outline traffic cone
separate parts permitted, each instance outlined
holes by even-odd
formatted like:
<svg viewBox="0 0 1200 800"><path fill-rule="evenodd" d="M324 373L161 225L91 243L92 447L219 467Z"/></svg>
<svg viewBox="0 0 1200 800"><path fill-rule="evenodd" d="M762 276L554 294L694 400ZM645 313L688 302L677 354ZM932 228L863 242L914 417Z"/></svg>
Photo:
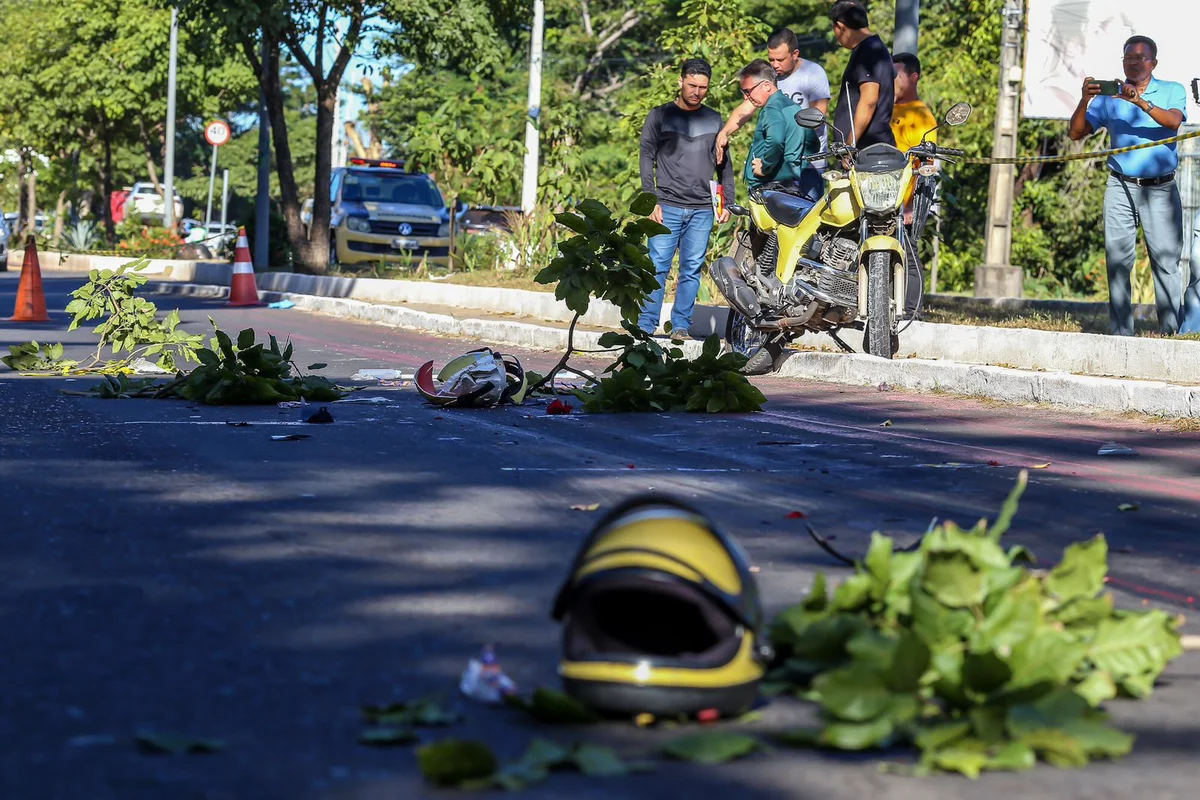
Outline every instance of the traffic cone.
<svg viewBox="0 0 1200 800"><path fill-rule="evenodd" d="M249 251L248 241L244 226L239 231L235 252L235 256L230 289L229 306L256 306L260 304L256 286L254 269Z"/></svg>
<svg viewBox="0 0 1200 800"><path fill-rule="evenodd" d="M30 235L27 239L23 264L13 316L8 319L15 322L50 322L46 309L45 297L40 270L40 265L34 236Z"/></svg>

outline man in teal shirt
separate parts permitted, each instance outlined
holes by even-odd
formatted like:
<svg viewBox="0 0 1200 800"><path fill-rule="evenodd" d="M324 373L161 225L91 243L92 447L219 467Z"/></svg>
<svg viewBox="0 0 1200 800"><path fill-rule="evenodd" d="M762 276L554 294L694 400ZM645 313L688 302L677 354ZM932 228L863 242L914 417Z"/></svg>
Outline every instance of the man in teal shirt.
<svg viewBox="0 0 1200 800"><path fill-rule="evenodd" d="M757 124L744 172L745 181L752 188L774 182L793 186L813 200L818 199L822 188L820 173L809 163L802 161L803 157L820 153L820 140L817 132L796 125L794 116L802 108L778 89L776 72L766 60L756 59L739 72L741 94L759 110Z"/></svg>
<svg viewBox="0 0 1200 800"><path fill-rule="evenodd" d="M1180 265L1183 243L1182 199L1174 177L1178 164L1177 144L1171 143L1111 156L1107 164L1109 175L1105 197L1105 227L1106 259L1110 296L1110 327L1113 334L1134 335L1130 282L1139 223L1143 231L1153 271L1160 332L1170 335L1178 331L1183 286ZM1117 96L1101 96L1101 87L1091 76L1084 79L1081 98L1070 122L1069 137L1077 141L1102 127L1108 130L1113 149L1149 143L1174 137L1186 119L1186 91L1181 84L1157 79L1152 75L1157 63L1157 44L1146 36L1132 36L1125 43L1122 61L1126 78Z"/></svg>

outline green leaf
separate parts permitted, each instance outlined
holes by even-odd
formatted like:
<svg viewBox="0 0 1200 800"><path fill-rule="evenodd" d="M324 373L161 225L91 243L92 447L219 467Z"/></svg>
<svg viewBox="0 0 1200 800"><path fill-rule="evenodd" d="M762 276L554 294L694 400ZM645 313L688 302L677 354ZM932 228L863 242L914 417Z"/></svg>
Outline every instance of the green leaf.
<svg viewBox="0 0 1200 800"><path fill-rule="evenodd" d="M363 730L359 735L358 740L360 744L380 747L406 745L419 741L419 737L411 728L381 727Z"/></svg>
<svg viewBox="0 0 1200 800"><path fill-rule="evenodd" d="M868 604L871 599L871 592L874 582L869 575L859 574L851 577L841 583L835 590L832 604L834 609L845 611L855 611Z"/></svg>
<svg viewBox="0 0 1200 800"><path fill-rule="evenodd" d="M1011 690L1031 688L1043 683L1058 686L1063 685L1075 672L1086 653L1086 645L1076 641L1066 633L1047 628L1041 628L1025 640L1013 646L1011 656L1006 659L1013 674L1005 689Z"/></svg>
<svg viewBox="0 0 1200 800"><path fill-rule="evenodd" d="M999 650L1012 647L1032 635L1043 623L1040 589L1036 582L1031 581L1005 594L988 613L972 638L972 646L979 650Z"/></svg>
<svg viewBox="0 0 1200 800"><path fill-rule="evenodd" d="M539 722L551 724L585 724L597 722L600 718L595 712L573 698L561 692L539 686L534 692L528 709Z"/></svg>
<svg viewBox="0 0 1200 800"><path fill-rule="evenodd" d="M1027 486L1028 478L1028 470L1021 470L1016 484L1005 501L999 514L989 530L988 535L993 542L999 542L1004 533L1008 531L1019 506L1019 501Z"/></svg>
<svg viewBox="0 0 1200 800"><path fill-rule="evenodd" d="M1117 696L1117 686L1110 674L1103 671L1097 670L1089 673L1085 679L1075 686L1075 691L1081 696L1085 698L1092 707L1098 707L1103 703Z"/></svg>
<svg viewBox="0 0 1200 800"><path fill-rule="evenodd" d="M923 762L945 771L960 773L970 779L977 779L990 760L987 754L987 746L982 742L969 738L963 738L935 751L925 751Z"/></svg>
<svg viewBox="0 0 1200 800"><path fill-rule="evenodd" d="M580 744L571 755L571 760L578 770L583 774L590 777L614 777L626 775L630 770L611 748L594 744Z"/></svg>
<svg viewBox="0 0 1200 800"><path fill-rule="evenodd" d="M970 731L971 727L970 723L963 721L943 723L921 728L915 738L915 744L922 751L939 749L966 736Z"/></svg>
<svg viewBox="0 0 1200 800"><path fill-rule="evenodd" d="M893 697L881 672L857 661L849 667L820 674L813 682L813 688L819 695L822 707L842 720L853 722L865 722L875 719L888 709Z"/></svg>
<svg viewBox="0 0 1200 800"><path fill-rule="evenodd" d="M889 687L895 692L915 692L919 686L920 680L928 669L931 661L931 650L920 637L910 630L902 634L893 656L887 679Z"/></svg>
<svg viewBox="0 0 1200 800"><path fill-rule="evenodd" d="M964 657L963 670L963 681L967 688L981 695L988 695L1004 686L1012 678L1012 670L1006 662L993 652L988 651L980 653L969 653Z"/></svg>
<svg viewBox="0 0 1200 800"><path fill-rule="evenodd" d="M986 586L983 574L975 570L969 558L958 554L948 555L930 554L921 583L926 590L939 602L951 608L967 608L981 604L986 593Z"/></svg>
<svg viewBox="0 0 1200 800"><path fill-rule="evenodd" d="M889 537L873 531L870 544L864 562L864 566L869 574L882 584L886 585L891 580L891 563L893 551L893 540Z"/></svg>
<svg viewBox="0 0 1200 800"><path fill-rule="evenodd" d="M1099 534L1089 541L1073 544L1066 548L1062 562L1054 568L1046 580L1047 589L1063 601L1093 597L1104 588L1104 578L1107 573L1107 544L1103 534Z"/></svg>
<svg viewBox="0 0 1200 800"><path fill-rule="evenodd" d="M759 740L751 736L719 730L711 730L688 735L669 742L664 748L665 754L676 759L710 765L719 764L744 757L761 748Z"/></svg>
<svg viewBox="0 0 1200 800"><path fill-rule="evenodd" d="M555 220L560 224L578 234L585 234L591 229L587 221L578 215L570 212L562 212L555 214Z"/></svg>
<svg viewBox="0 0 1200 800"><path fill-rule="evenodd" d="M800 604L803 609L809 611L819 611L823 610L828 606L827 587L827 580L824 573L817 573L813 580L813 583L809 593L805 600Z"/></svg>
<svg viewBox="0 0 1200 800"><path fill-rule="evenodd" d="M1107 672L1119 681L1142 674L1158 674L1170 660L1182 653L1178 635L1169 629L1166 615L1158 609L1147 613L1127 616L1121 619L1107 619L1098 624L1095 636L1087 648L1087 657L1099 669Z"/></svg>
<svg viewBox="0 0 1200 800"><path fill-rule="evenodd" d="M148 732L139 732L135 737L136 745L144 752L158 754L169 754L176 755L189 753L200 754L216 753L224 750L226 746L224 740L196 738L172 733Z"/></svg>
<svg viewBox="0 0 1200 800"><path fill-rule="evenodd" d="M241 331L238 336L237 343L238 350L246 350L253 346L255 342L255 334L253 328L249 328Z"/></svg>
<svg viewBox="0 0 1200 800"><path fill-rule="evenodd" d="M885 746L890 742L894 729L892 721L885 716L870 722L862 723L839 722L826 725L820 736L819 745L844 750L858 751L875 747Z"/></svg>
<svg viewBox="0 0 1200 800"><path fill-rule="evenodd" d="M450 739L420 747L417 751L417 758L422 775L431 783L442 786L454 786L469 781L490 778L496 771L498 766L496 758L487 746L477 741Z"/></svg>
<svg viewBox="0 0 1200 800"><path fill-rule="evenodd" d="M365 720L382 725L401 726L445 726L461 721L462 717L457 711L443 709L435 700L426 698L407 703L394 703L380 706L370 705L361 707L361 712Z"/></svg>
<svg viewBox="0 0 1200 800"><path fill-rule="evenodd" d="M629 211L633 214L643 217L649 216L654 210L658 203L657 197L653 194L648 192L642 192L633 200L629 207Z"/></svg>

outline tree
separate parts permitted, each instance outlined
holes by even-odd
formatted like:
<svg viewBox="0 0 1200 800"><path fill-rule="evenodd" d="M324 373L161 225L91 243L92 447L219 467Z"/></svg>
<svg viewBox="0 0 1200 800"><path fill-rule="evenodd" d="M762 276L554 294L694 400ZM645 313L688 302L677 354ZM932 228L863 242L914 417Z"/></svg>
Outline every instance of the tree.
<svg viewBox="0 0 1200 800"><path fill-rule="evenodd" d="M58 215L60 225L66 192L79 193L81 177L89 170L96 174L96 189L91 198L113 234L107 199L114 188L116 167L127 149L136 148L151 179L156 180L156 161L161 159L165 130L169 10L154 0L46 0L36 3L0 0L0 10L10 30L24 32L7 40L5 58L0 60L0 118L7 120L8 138L24 149L51 158L56 185L61 189ZM180 38L178 114L186 121L233 110L247 99L252 82L247 70L210 43L203 33L183 31Z"/></svg>
<svg viewBox="0 0 1200 800"><path fill-rule="evenodd" d="M467 0L447 5L426 0L237 0L195 0L186 7L191 18L225 30L230 44L237 48L250 66L265 95L275 151L283 215L293 250L299 255L301 265L318 274L328 269L330 208L329 185L331 173L333 128L337 90L352 56L370 44L383 54L394 54L399 46L430 59L448 60L497 52L493 15L516 6L511 0ZM280 69L285 50L310 78L316 97L313 220L309 236L300 220L300 200L286 115Z"/></svg>

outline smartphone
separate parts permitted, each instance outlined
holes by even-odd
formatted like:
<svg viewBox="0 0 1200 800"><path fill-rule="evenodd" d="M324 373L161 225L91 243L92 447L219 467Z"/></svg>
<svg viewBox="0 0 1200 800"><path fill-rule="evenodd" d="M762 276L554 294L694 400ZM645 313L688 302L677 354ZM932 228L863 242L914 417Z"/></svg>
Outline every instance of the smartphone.
<svg viewBox="0 0 1200 800"><path fill-rule="evenodd" d="M1191 83L1193 97L1196 103L1200 105L1200 78L1194 78Z"/></svg>
<svg viewBox="0 0 1200 800"><path fill-rule="evenodd" d="M1117 96L1121 94L1123 82L1119 80L1115 80L1107 81L1101 80L1096 82L1100 88L1100 95L1105 96Z"/></svg>

